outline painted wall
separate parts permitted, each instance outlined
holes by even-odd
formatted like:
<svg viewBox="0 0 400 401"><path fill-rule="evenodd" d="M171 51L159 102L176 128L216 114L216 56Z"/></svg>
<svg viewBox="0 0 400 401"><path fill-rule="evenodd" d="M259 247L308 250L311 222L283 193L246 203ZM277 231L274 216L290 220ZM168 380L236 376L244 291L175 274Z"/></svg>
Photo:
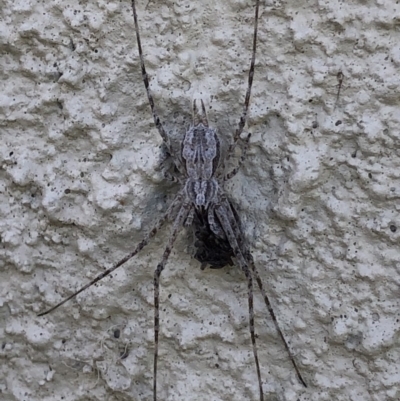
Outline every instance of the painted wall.
<svg viewBox="0 0 400 401"><path fill-rule="evenodd" d="M154 126L141 78L130 1L4 1L0 2L0 239L0 399L8 400L152 400L153 338L153 273L168 239L168 229L162 230L147 248L109 278L44 318L36 314L53 305L129 252L164 211L178 188L166 183L155 169L159 160L161 139ZM226 189L238 207L255 260L281 325L309 389L301 387L259 294L256 300L256 325L265 399L285 401L378 401L400 399L399 337L400 323L400 227L399 208L400 186L400 4L394 0L366 1L261 1L256 71L247 129L253 135L244 168ZM161 328L158 384L160 401L258 400L257 380L248 328L247 285L239 268L201 271L199 263L192 258L192 234L182 232L161 280ZM227 142L236 128L244 100L252 41L254 0L158 1L138 1L138 13L146 62L157 109L172 137L181 138L190 121L192 99L202 97L207 105L209 119ZM338 79L343 74L340 97Z"/></svg>

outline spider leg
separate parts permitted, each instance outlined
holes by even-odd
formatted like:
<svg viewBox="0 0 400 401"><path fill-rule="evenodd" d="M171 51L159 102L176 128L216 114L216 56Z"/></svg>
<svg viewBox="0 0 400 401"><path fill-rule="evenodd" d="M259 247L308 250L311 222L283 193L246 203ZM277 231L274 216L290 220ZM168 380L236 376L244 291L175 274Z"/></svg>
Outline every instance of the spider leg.
<svg viewBox="0 0 400 401"><path fill-rule="evenodd" d="M229 173L224 176L223 180L226 181L230 179L234 176L236 175L246 158L247 152L249 146L249 142L251 135L252 134L248 134L248 136L244 139L243 144L242 153L237 166L230 171Z"/></svg>
<svg viewBox="0 0 400 401"><path fill-rule="evenodd" d="M254 263L253 257L251 256L250 252L246 252L246 258L250 266L252 271L261 293L264 299L265 303L274 323L276 329L284 345L289 357L296 372L298 378L301 383L307 388L307 385L302 377L300 372L298 368L293 355L290 349L280 328L275 314L273 310L272 306L266 293L263 286L261 279Z"/></svg>
<svg viewBox="0 0 400 401"><path fill-rule="evenodd" d="M307 386L304 380L301 375L299 368L298 368L293 355L281 330L271 304L267 295L263 287L262 281L256 268L253 258L251 254L248 250L244 248L244 244L240 244L243 250L243 254L247 262L250 267L262 295L264 299L265 303L274 323L276 329L283 343L297 375L300 382L306 387ZM238 220L235 216L233 206L226 200L226 205L225 209L227 213L227 217L235 235L235 238L239 238L243 236L242 235Z"/></svg>
<svg viewBox="0 0 400 401"><path fill-rule="evenodd" d="M181 162L178 158L171 160L172 158L171 152L170 152L168 144L163 143L161 147L161 151L160 158L154 171L160 172L159 171L163 173L164 178L169 181L183 183L184 169ZM175 170L172 168L175 167Z"/></svg>
<svg viewBox="0 0 400 401"><path fill-rule="evenodd" d="M184 223L184 226L187 227L191 227L193 223L195 212L195 208L191 208Z"/></svg>
<svg viewBox="0 0 400 401"><path fill-rule="evenodd" d="M249 106L252 86L254 77L255 63L257 43L258 24L260 0L256 0L255 13L253 40L252 54L249 72L248 79L248 85L245 98L242 114L240 118L238 128L236 129L232 144L228 147L227 159L229 159L233 153L245 125Z"/></svg>
<svg viewBox="0 0 400 401"><path fill-rule="evenodd" d="M258 378L260 401L264 400L261 377L258 355L256 343L254 324L253 288L253 279L247 263L241 251L233 229L228 216L230 208L226 208L229 204L226 200L222 200L221 204L217 205L215 209L216 214L223 228L228 239L233 252L240 266L246 277L248 284L248 295L249 317L249 326L256 368Z"/></svg>
<svg viewBox="0 0 400 401"><path fill-rule="evenodd" d="M177 183L181 183L183 182L182 179L178 178L178 177L166 171L162 173L165 179L171 182Z"/></svg>
<svg viewBox="0 0 400 401"><path fill-rule="evenodd" d="M112 266L112 267L106 270L100 274L91 281L82 287L77 291L53 307L45 311L38 314L38 316L43 316L53 311L88 288L109 275L119 267L123 265L138 253L148 244L150 239L154 237L158 231L169 217L173 209L176 205L176 203L181 201L181 196L179 193L175 198L175 199L166 212L154 226L145 236L142 240L134 249L134 250Z"/></svg>
<svg viewBox="0 0 400 401"><path fill-rule="evenodd" d="M138 21L135 3L135 0L132 0L132 6L134 21L136 36L138 47L138 51L141 65L142 77L145 87L149 103L152 113L156 127L168 148L170 148L169 144L169 140L167 135L162 125L157 113L155 109L154 100L150 88L149 81L147 73L145 66L144 58L142 50L140 35L139 30Z"/></svg>
<svg viewBox="0 0 400 401"><path fill-rule="evenodd" d="M215 210L214 206L210 206L210 207L207 213L207 217L209 225L211 230L216 236L220 238L224 238L225 234L223 229L215 217Z"/></svg>
<svg viewBox="0 0 400 401"><path fill-rule="evenodd" d="M153 397L154 401L157 401L157 372L158 350L159 328L159 284L161 272L163 271L170 255L174 243L178 234L191 211L192 207L190 203L183 203L174 222L172 230L169 237L168 243L164 251L161 262L158 264L154 274L154 340L155 344L154 353L153 378Z"/></svg>

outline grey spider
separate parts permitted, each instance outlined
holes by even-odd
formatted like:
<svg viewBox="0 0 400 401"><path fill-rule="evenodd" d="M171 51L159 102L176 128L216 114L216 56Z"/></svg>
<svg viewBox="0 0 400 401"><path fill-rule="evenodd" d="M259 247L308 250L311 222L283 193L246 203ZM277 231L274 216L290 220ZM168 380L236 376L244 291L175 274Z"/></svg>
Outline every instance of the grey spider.
<svg viewBox="0 0 400 401"><path fill-rule="evenodd" d="M247 116L255 67L259 10L260 0L256 0L252 55L248 78L248 84L242 114L232 142L229 146L225 160L221 156L220 141L216 130L209 125L204 104L201 99L201 109L193 101L193 121L183 138L179 155L173 148L156 112L153 98L150 89L142 49L135 4L135 0L132 0L132 5L136 36L143 80L156 128L161 136L168 155L172 158L175 168L173 173L165 172L166 178L180 183L181 187L168 209L132 252L84 286L55 306L38 315L42 316L48 314L72 298L110 274L129 260L145 247L167 220L172 221L172 229L160 263L156 267L154 274L154 343L153 400L157 401L157 372L159 333L159 288L160 276L165 267L178 234L183 227L193 227L196 238L195 245L198 249L194 257L202 263L202 267L221 268L235 260L247 279L248 293L249 327L258 380L260 401L264 400L254 325L253 294L253 279L257 284L273 321L301 383L306 386L287 343L280 328L268 297L265 292L262 282L243 234L238 215L224 190L224 183L237 173L245 158L250 136L241 139ZM225 162L232 157L238 142L242 141L242 153L237 165L234 169L225 174Z"/></svg>

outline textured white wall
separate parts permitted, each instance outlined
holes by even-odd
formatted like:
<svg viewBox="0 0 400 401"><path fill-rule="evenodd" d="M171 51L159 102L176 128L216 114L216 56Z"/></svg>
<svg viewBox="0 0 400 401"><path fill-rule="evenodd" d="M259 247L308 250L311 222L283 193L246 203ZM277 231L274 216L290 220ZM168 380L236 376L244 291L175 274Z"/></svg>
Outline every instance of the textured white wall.
<svg viewBox="0 0 400 401"><path fill-rule="evenodd" d="M152 394L153 336L153 273L169 234L166 229L138 256L113 275L48 316L40 318L35 314L53 305L128 252L164 210L175 190L155 172L161 141L155 129L141 79L130 1L0 1L1 118L0 220L0 400L151 400ZM297 1L262 1L257 61L249 123L245 131L253 134L248 160L229 190L239 208L254 255L283 330L309 387L301 387L259 295L256 301L258 342L266 400L295 401L351 400L356 401L400 399L399 337L400 259L399 243L400 151L400 4L393 0L365 1L301 0ZM161 329L159 371L159 400L258 400L257 381L247 323L246 281L238 268L202 272L190 252L191 239L181 234L161 281ZM251 48L254 0L139 1L138 10L145 56L157 107L166 125L179 136L188 124L193 96L202 97L210 108L209 118L227 140L235 128L244 99ZM335 108L339 71L344 74L340 97Z"/></svg>

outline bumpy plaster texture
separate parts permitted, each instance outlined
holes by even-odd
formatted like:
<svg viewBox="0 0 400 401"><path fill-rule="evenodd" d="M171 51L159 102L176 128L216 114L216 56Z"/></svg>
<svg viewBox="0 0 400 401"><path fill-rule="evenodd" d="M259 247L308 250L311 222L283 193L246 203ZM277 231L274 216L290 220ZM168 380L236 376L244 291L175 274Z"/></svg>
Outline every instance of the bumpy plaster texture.
<svg viewBox="0 0 400 401"><path fill-rule="evenodd" d="M107 279L49 315L39 318L36 314L54 304L130 251L166 207L177 188L166 184L156 170L161 140L155 130L141 77L129 0L2 1L0 7L1 90L0 207L1 260L0 271L0 400L151 400L152 394L153 336L153 273L169 234L165 228L141 254ZM361 1L303 0L295 1L262 1L256 72L247 132L253 133L247 163L228 189L238 206L255 259L283 329L309 387L301 387L260 297L256 301L258 342L266 400L295 401L349 400L353 401L392 400L400 399L400 247L400 107L400 5L393 0ZM248 329L246 282L238 268L202 272L192 256L192 237L182 232L161 281L161 328L159 370L159 400L258 400L257 381ZM253 0L137 1L145 56L157 107L171 135L179 138L189 123L192 98L203 97L209 111L209 119L227 141L235 129L244 99L250 55L254 4ZM344 75L340 95L337 99L339 71Z"/></svg>

